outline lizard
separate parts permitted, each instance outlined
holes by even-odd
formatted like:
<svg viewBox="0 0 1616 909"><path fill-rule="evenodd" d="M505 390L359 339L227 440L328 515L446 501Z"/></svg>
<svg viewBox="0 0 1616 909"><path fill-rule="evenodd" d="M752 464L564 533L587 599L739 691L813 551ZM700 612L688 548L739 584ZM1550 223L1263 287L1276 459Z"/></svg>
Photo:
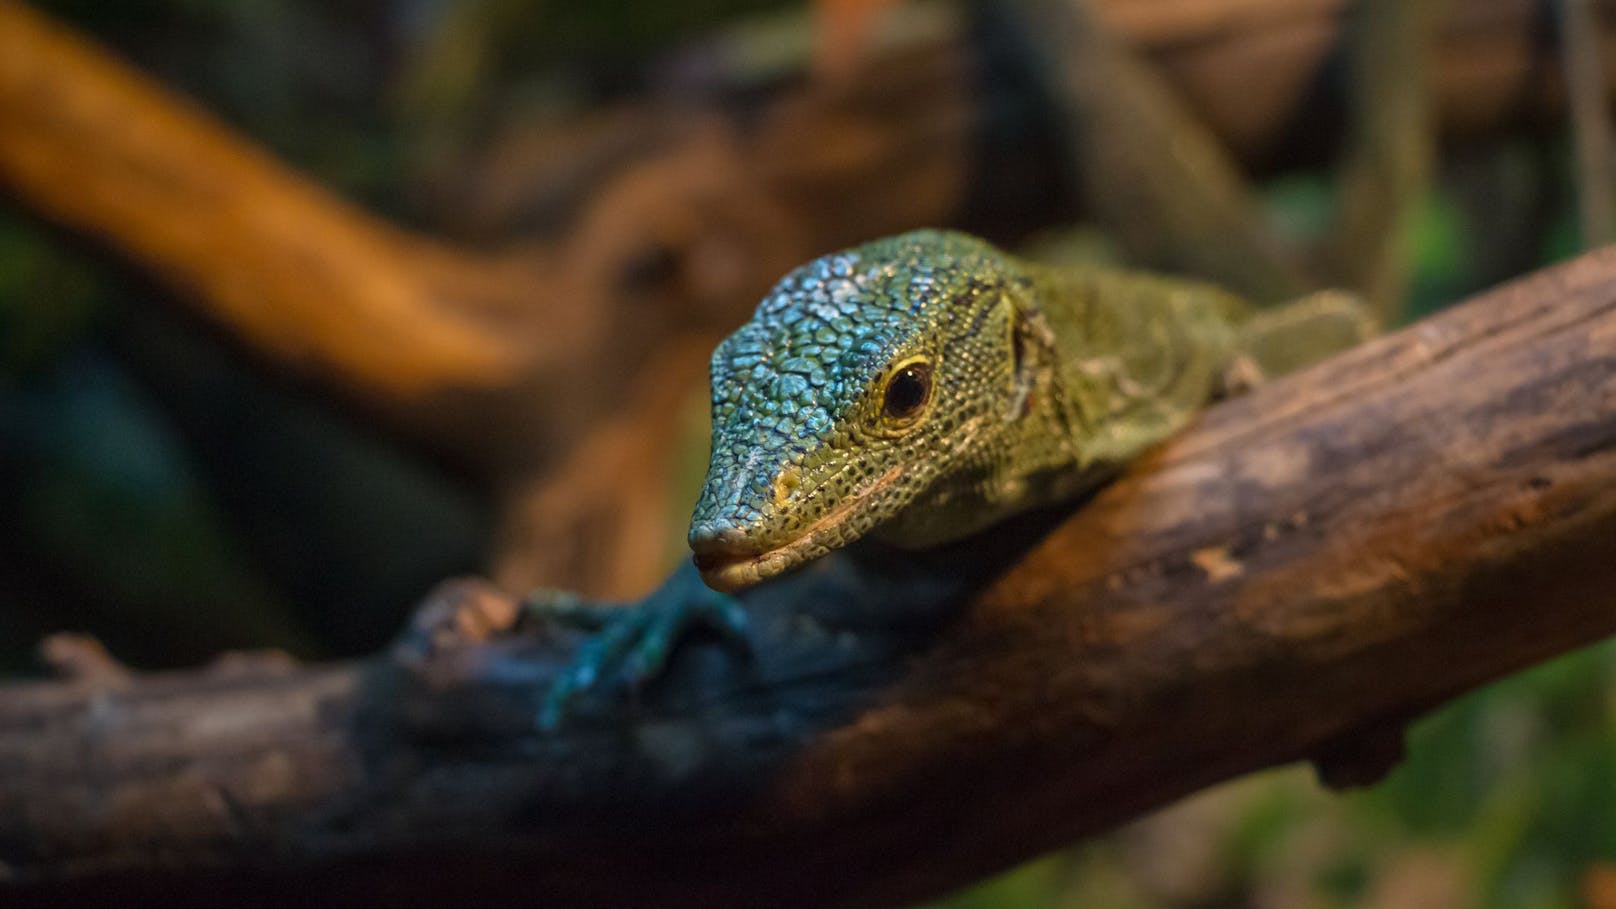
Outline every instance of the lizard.
<svg viewBox="0 0 1616 909"><path fill-rule="evenodd" d="M1348 292L1323 291L1277 307L1260 309L1209 283L1100 266L1044 265L1017 257L967 233L921 229L822 257L789 273L763 298L751 319L719 344L711 357L712 435L709 467L687 534L698 585L685 567L636 609L607 611L552 593L534 600L538 613L603 630L552 689L543 717L552 726L574 696L602 682L611 665L634 683L654 675L688 625L699 622L744 640L744 617L730 594L787 572L869 535L904 548L924 548L970 536L1019 511L1067 502L1093 489L1192 420L1210 401L1364 340L1375 331L1364 307Z"/></svg>

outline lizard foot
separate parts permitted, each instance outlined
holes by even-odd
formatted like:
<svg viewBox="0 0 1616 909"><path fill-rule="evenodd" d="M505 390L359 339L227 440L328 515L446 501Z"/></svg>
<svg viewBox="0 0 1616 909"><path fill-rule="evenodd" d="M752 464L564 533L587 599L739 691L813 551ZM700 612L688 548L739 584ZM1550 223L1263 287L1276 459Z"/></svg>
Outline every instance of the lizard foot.
<svg viewBox="0 0 1616 909"><path fill-rule="evenodd" d="M662 586L639 603L628 605L591 605L570 592L540 589L523 601L524 617L593 632L546 694L538 719L540 728L549 731L561 726L577 699L610 683L635 688L661 672L678 643L691 631L702 627L718 633L727 643L747 647L746 618L737 599L707 588L688 565L675 572Z"/></svg>

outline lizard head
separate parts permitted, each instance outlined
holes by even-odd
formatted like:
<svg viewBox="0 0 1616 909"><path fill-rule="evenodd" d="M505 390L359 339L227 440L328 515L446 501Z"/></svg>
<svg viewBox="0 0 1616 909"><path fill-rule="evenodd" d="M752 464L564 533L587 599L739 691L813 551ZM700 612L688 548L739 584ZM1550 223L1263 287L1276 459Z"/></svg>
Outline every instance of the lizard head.
<svg viewBox="0 0 1616 909"><path fill-rule="evenodd" d="M852 542L896 515L940 478L983 467L996 439L1025 403L1017 300L1029 292L1019 264L988 244L963 234L919 230L818 259L788 274L763 300L752 319L718 346L711 359L713 433L710 465L688 536L704 581L718 590L739 590Z"/></svg>

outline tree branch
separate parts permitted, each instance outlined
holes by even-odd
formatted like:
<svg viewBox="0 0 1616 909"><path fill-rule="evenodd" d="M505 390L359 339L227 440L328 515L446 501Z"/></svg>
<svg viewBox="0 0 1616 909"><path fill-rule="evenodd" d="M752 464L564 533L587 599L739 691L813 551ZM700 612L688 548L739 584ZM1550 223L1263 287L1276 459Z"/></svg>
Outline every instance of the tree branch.
<svg viewBox="0 0 1616 909"><path fill-rule="evenodd" d="M137 895L172 905L423 904L525 897L549 905L893 905L938 893L1238 773L1316 755L1335 781L1373 779L1395 755L1399 724L1466 689L1616 630L1616 247L1541 273L1218 407L1073 514L1032 516L940 552L901 555L864 546L750 593L755 655L742 662L715 643L683 648L669 675L634 704L594 702L561 734L538 734L532 722L544 685L577 642L558 633L481 639L512 622L513 601L474 582L446 586L392 653L358 664L300 669L272 660L149 677L99 669L78 680L9 687L0 696L0 894L8 906Z"/></svg>
<svg viewBox="0 0 1616 909"><path fill-rule="evenodd" d="M484 478L531 477L560 444L572 441L583 424L615 406L627 369L659 344L672 326L702 329L715 311L726 325L784 269L810 256L743 160L732 131L714 118L686 117L676 145L598 186L591 207L572 224L565 240L497 254L467 249L383 221L343 200L76 33L13 0L0 0L0 191L141 269L245 348L289 375L317 382ZM632 280L649 253L675 255L693 248L727 267L697 293L677 285L680 274L652 275L654 296Z"/></svg>
<svg viewBox="0 0 1616 909"><path fill-rule="evenodd" d="M523 366L524 352L477 313L457 310L467 299L447 299L440 272L476 269L426 240L398 232L341 201L88 43L17 3L0 1L0 179L50 217L105 241L177 288L210 302L213 314L255 348L291 361L304 360L373 396L416 402L426 392L510 383Z"/></svg>

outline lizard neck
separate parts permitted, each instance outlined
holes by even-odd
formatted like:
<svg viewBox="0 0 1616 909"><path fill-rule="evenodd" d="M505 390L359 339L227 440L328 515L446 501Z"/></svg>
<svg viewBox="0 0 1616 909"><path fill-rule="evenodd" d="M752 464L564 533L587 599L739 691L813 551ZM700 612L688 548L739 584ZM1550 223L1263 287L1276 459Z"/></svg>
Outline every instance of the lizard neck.
<svg viewBox="0 0 1616 909"><path fill-rule="evenodd" d="M1040 291L1037 270L1030 268L1025 297L1011 302L1015 311L1007 326L1014 335L1004 367L978 391L989 402L981 422L963 429L971 435L954 439L949 468L875 532L887 542L910 548L931 546L967 536L1017 512L1070 498L1089 484L1079 430L1074 422L1055 336L1037 302Z"/></svg>
<svg viewBox="0 0 1616 909"><path fill-rule="evenodd" d="M1243 308L1237 299L1209 285L1094 267L1048 267L1024 264L1023 294L1016 299L1016 341L1006 375L1022 384L994 431L880 529L882 538L909 547L929 546L966 536L1019 511L1070 501L1098 485L1139 454L1183 426L1211 396L1233 346L1235 321ZM1002 386L981 391L1006 399Z"/></svg>

